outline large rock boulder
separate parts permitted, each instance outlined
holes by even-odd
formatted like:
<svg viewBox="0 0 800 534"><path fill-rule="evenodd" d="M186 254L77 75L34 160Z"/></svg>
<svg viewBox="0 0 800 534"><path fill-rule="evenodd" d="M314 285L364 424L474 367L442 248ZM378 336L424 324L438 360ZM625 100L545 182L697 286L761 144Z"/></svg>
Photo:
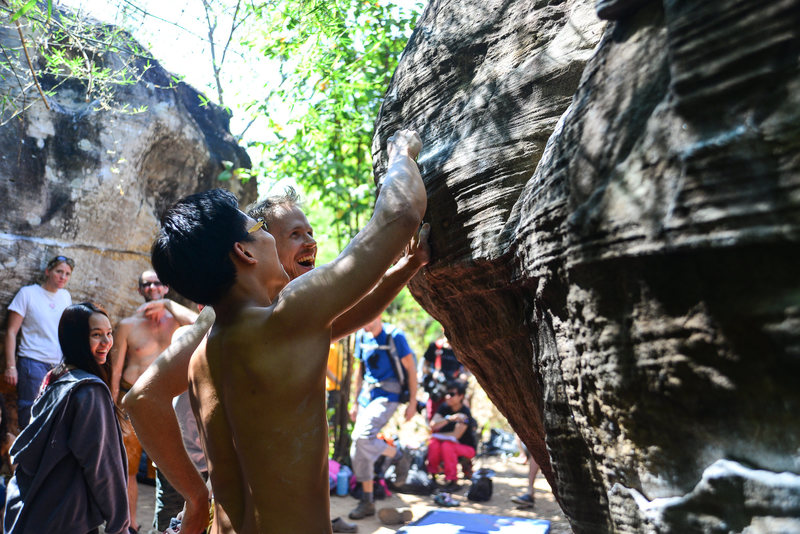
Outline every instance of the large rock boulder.
<svg viewBox="0 0 800 534"><path fill-rule="evenodd" d="M478 6L434 0L425 11L397 69L378 120L373 150L377 175L383 171L385 139L400 125L416 126L426 144L419 159L428 191L434 261L411 282L412 293L445 327L452 344L536 457L576 532L800 532L800 389L796 386L800 370L800 93L800 6L797 0L692 2L680 0L662 1L534 2L490 0Z"/></svg>
<svg viewBox="0 0 800 534"><path fill-rule="evenodd" d="M47 260L59 253L74 258L77 264L68 288L74 301L93 300L105 306L114 321L132 313L142 300L137 291L137 275L149 265L149 251L162 211L181 196L216 187L231 187L244 203L256 199L255 182L219 181L225 160L236 167L250 167L249 157L229 133L229 114L213 104L202 106L199 93L186 84L173 82L173 77L157 64L125 51L104 54L102 61L109 67L130 63L130 77L141 76L136 84L111 87L110 105L96 100L87 103L85 82L38 74L44 91L53 91L46 108L37 92L29 91L22 100L15 76L5 75L0 82L0 91L25 103L26 110L0 127L0 274L0 336L4 336L6 307L21 286L41 281ZM0 27L0 43L6 51L17 51L16 68L19 78L31 82L15 26ZM29 51L36 66L42 61L29 42Z"/></svg>

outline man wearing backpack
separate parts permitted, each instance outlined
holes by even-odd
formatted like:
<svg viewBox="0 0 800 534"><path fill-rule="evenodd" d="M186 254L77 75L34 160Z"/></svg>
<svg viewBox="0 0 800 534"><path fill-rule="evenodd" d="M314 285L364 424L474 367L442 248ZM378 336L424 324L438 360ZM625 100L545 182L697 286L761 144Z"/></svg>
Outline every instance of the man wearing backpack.
<svg viewBox="0 0 800 534"><path fill-rule="evenodd" d="M355 388L360 393L350 415L355 423L352 434L351 455L353 470L357 480L362 484L363 494L358 506L350 512L349 519L361 519L375 514L373 487L374 463L381 455L391 458L393 463L398 462L397 472L399 481L408 468L406 459L401 460L402 452L377 437L378 433L389 420L401 402L408 402L405 413L405 421L409 421L416 412L416 401L417 383L414 356L403 333L397 329L387 324L378 316L356 334L356 357L360 362ZM407 388L408 398L403 394Z"/></svg>

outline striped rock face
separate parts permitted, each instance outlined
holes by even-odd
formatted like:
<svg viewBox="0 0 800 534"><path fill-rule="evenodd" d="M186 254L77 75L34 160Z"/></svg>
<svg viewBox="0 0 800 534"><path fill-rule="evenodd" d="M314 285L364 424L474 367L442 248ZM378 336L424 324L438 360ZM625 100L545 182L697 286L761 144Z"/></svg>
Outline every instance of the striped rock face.
<svg viewBox="0 0 800 534"><path fill-rule="evenodd" d="M455 349L540 462L575 532L800 532L800 417L800 276L800 4L795 0L662 1L537 2L488 0L479 4L432 0L419 22L395 74L377 123L373 151L377 176L384 172L386 138L402 125L418 129L425 145L419 159L428 192L433 262L411 282L412 293L444 327Z"/></svg>

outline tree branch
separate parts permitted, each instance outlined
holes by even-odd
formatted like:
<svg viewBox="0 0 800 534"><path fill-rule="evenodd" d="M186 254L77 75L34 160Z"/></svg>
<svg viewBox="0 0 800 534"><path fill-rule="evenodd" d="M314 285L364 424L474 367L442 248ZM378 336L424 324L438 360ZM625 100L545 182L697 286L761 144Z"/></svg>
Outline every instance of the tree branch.
<svg viewBox="0 0 800 534"><path fill-rule="evenodd" d="M48 111L51 109L41 88L38 82L35 71L30 58L27 48L25 39L22 32L21 27L18 21L15 21L16 26L27 62L36 87L46 108Z"/></svg>

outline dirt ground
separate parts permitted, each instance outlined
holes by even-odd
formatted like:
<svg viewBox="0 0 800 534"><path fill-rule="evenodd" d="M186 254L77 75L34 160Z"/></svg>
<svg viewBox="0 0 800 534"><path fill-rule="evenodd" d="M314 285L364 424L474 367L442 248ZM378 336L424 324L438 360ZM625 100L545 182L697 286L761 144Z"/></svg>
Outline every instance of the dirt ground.
<svg viewBox="0 0 800 534"><path fill-rule="evenodd" d="M493 469L496 473L493 482L493 495L489 502L477 503L465 499L469 484L464 482L464 489L453 497L462 505L454 510L507 516L527 517L551 521L550 534L571 534L572 530L555 501L546 480L540 475L535 482L535 505L533 509L518 509L510 500L511 496L523 493L526 486L528 467L517 463L512 459L491 457L476 460L474 468L487 467ZM426 513L438 507L430 496L418 496L393 493L392 497L376 502L376 510L388 506L411 508L415 520L421 517ZM142 525L141 534L158 534L154 529L147 530L153 518L154 487L139 483L138 519ZM385 534L396 532L401 526L383 526L376 516L353 522L359 526L359 534ZM348 513L358 503L354 498L331 495L331 518L341 516L346 518Z"/></svg>
<svg viewBox="0 0 800 534"><path fill-rule="evenodd" d="M519 465L517 457L495 457L476 458L473 465L474 470L484 467L493 469L496 473L493 482L493 496L488 502L476 503L465 499L470 482L463 482L464 488L453 496L461 505L453 510L496 515L526 517L551 521L550 534L571 534L572 530L555 500L547 481L539 474L534 485L535 505L533 509L520 509L510 501L510 497L526 492L528 465ZM418 414L409 422L403 422L402 409L398 411L383 430L385 435L398 437L402 443L413 447L428 440L429 432L424 417ZM473 382L468 393L471 403L473 416L486 433L490 427L509 428L504 418L491 403L483 390ZM390 498L376 501L376 510L385 507L410 507L415 520L429 511L438 508L431 496L418 496L393 493ZM139 493L137 518L142 526L141 534L160 534L153 530L148 530L153 521L154 487L139 483ZM385 534L396 532L401 526L383 526L376 516L353 522L359 526L358 532L362 534ZM331 518L342 517L347 518L348 512L358 504L354 498L331 495Z"/></svg>
<svg viewBox="0 0 800 534"><path fill-rule="evenodd" d="M493 479L493 495L489 501L481 503L472 502L465 498L470 484L464 481L464 488L452 497L459 502L460 506L451 510L517 517L526 517L551 521L551 534L571 534L572 531L555 500L548 484L542 476L538 476L534 484L535 505L533 509L520 509L509 500L513 496L526 492L528 466L519 464L510 459L491 457L475 460L475 469L486 467L493 469L497 473ZM414 519L421 518L426 512L439 508L430 496L419 496L394 493L391 497L376 502L376 510L387 506L411 508ZM387 534L398 530L400 525L388 527L382 525L376 516L353 522L359 525L359 533L370 534ZM358 502L352 497L338 497L334 495L331 498L331 518L341 516L346 518L347 514Z"/></svg>

